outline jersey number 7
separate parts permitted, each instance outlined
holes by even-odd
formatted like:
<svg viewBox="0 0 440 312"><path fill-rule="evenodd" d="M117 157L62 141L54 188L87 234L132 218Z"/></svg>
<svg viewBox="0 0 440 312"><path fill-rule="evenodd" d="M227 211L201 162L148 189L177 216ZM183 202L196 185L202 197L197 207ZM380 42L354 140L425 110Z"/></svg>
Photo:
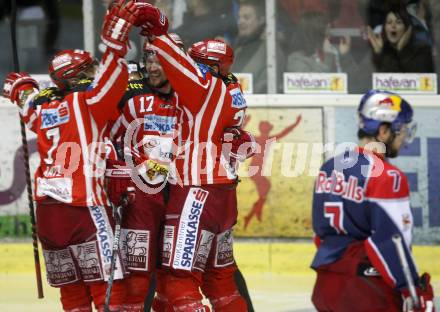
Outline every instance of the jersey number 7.
<svg viewBox="0 0 440 312"><path fill-rule="evenodd" d="M344 229L343 222L344 216L343 203L341 202L325 202L324 205L324 216L329 219L330 225L335 229L338 234L347 234L346 230Z"/></svg>

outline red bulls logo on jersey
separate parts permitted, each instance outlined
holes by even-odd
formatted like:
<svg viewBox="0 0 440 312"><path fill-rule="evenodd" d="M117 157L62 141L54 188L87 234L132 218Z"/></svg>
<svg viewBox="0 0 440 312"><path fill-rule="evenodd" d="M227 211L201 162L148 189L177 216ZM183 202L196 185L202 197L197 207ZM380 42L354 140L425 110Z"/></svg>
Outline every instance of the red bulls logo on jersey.
<svg viewBox="0 0 440 312"><path fill-rule="evenodd" d="M363 201L364 197L364 191L362 187L358 186L358 178L350 175L348 178L348 181L345 181L345 177L343 173L333 170L332 175L328 178L325 171L320 171L318 177L316 181L315 190L316 193L330 193L341 196L345 198L359 203Z"/></svg>

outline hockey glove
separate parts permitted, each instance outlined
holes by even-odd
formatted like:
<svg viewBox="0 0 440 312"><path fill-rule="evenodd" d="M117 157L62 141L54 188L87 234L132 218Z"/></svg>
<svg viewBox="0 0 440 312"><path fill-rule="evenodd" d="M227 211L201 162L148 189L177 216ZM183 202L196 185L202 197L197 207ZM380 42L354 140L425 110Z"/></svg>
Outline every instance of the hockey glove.
<svg viewBox="0 0 440 312"><path fill-rule="evenodd" d="M130 203L134 202L133 193L134 188L134 184L131 178L131 169L127 167L123 161L111 160L107 160L107 165L105 177L105 183L106 189L109 199L113 205L115 207L119 205L123 194L128 194Z"/></svg>
<svg viewBox="0 0 440 312"><path fill-rule="evenodd" d="M403 312L430 312L435 310L433 302L434 294L433 289L430 283L430 277L429 273L424 273L420 278L419 284L416 290L419 302L419 308L414 307L413 301L408 290L409 289L403 289L402 294L404 299Z"/></svg>
<svg viewBox="0 0 440 312"><path fill-rule="evenodd" d="M134 1L130 1L123 7L124 0L119 0L116 4L112 5L105 17L101 35L102 42L115 53L122 57L127 53L128 36L132 26L136 20L138 12Z"/></svg>
<svg viewBox="0 0 440 312"><path fill-rule="evenodd" d="M169 24L168 19L158 8L142 0L135 1L137 8L139 12L135 21L135 25L141 27L141 35L146 36L146 37L151 35L158 36L165 35L168 31Z"/></svg>
<svg viewBox="0 0 440 312"><path fill-rule="evenodd" d="M252 134L242 129L234 127L224 129L223 139L222 143L229 143L232 145L229 154L230 158L238 161L242 162L251 157L255 154L257 149L256 142Z"/></svg>
<svg viewBox="0 0 440 312"><path fill-rule="evenodd" d="M3 90L3 96L11 100L15 104L19 104L24 100L26 96L34 90L39 88L37 81L28 74L24 72L16 73L12 72L7 75L4 83Z"/></svg>

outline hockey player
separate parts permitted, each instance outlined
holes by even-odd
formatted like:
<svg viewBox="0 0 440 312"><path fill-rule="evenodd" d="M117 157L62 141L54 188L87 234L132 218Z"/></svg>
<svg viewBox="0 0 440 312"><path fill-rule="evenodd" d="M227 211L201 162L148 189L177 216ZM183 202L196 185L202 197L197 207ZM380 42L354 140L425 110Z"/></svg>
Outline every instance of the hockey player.
<svg viewBox="0 0 440 312"><path fill-rule="evenodd" d="M414 136L414 129L411 125L413 112L409 103L396 94L377 90L372 90L365 94L361 100L358 110L360 147L346 152L327 161L321 168L315 184L313 204L313 227L318 248L312 264L317 273L317 278L312 296L312 300L318 311L388 311L422 311L431 311L433 295L429 274L426 273L419 277L411 251L413 220L410 208L409 197L410 193L407 178L401 170L389 163L386 157L396 157L403 144L411 141ZM396 235L402 238L406 259L409 265L411 278L415 282L419 306L412 308L412 300L395 244L391 238Z"/></svg>
<svg viewBox="0 0 440 312"><path fill-rule="evenodd" d="M130 273L124 282L127 286L127 300L131 305L133 311L143 311L144 300L148 290L151 276L156 268L158 249L159 233L165 217L165 206L164 197L160 189L167 179L168 167L171 161L173 141L177 131L176 106L177 99L158 61L154 51L150 50L147 44L144 48L144 63L147 76L143 78L138 67L138 76L129 81L128 89L123 99L123 113L116 123L112 130L112 138L124 137L125 149L129 148L129 153L125 155L128 164L134 175L141 175L134 178L135 184L135 201L124 214L122 226L122 243L124 251L123 255L125 264Z"/></svg>
<svg viewBox="0 0 440 312"><path fill-rule="evenodd" d="M162 266L167 269L166 282L166 296L172 309L176 311L209 311L208 307L202 304L199 289L202 283L202 272L213 264L213 268L219 276L225 276L222 285L213 285L216 289L209 289L211 303L215 311L247 311L246 303L237 290L232 274L236 269L232 249L232 226L236 223L237 213L236 190L236 175L222 151L223 135L225 129L240 126L243 120L245 103L239 96L234 97L228 90L222 76L229 73L229 69L221 67L218 74L209 66L202 64L197 64L166 35L155 32L154 25L160 24L156 14L145 14L146 20L144 33L149 33L151 43L172 86L179 96L177 107L179 118L179 145L181 149L175 160L176 171L174 181L170 180L170 200L167 205L164 235ZM232 60L232 49L223 42L215 42L207 47L212 51L224 54ZM211 249L214 250L212 258L208 261Z"/></svg>
<svg viewBox="0 0 440 312"><path fill-rule="evenodd" d="M192 59L198 63L208 65L216 74L220 76L226 85L228 90L236 101L245 101L242 90L237 78L230 71L234 58L233 53L228 54L218 53L208 48L211 45L224 43L220 40L211 39L195 43L191 47L188 52ZM241 124L230 128L226 128L223 135L223 149L226 158L230 160L231 170L237 170L239 163L250 157L252 157L256 149L255 145L255 140L251 134L243 129ZM211 268L204 273L203 277L202 292L210 301L212 296L215 302L217 288L222 286L223 280L229 281L230 276L226 276L222 271L220 275L217 270ZM243 276L240 270L235 265L235 271L232 273L239 292L247 302L248 311L253 311L252 302ZM244 118L245 113L245 109L239 111ZM211 261L215 251L211 249ZM219 283L219 286L214 285ZM229 148L226 146L230 144Z"/></svg>
<svg viewBox="0 0 440 312"><path fill-rule="evenodd" d="M107 47L98 71L95 76L95 63L89 53L79 50L66 50L59 53L52 59L49 70L51 77L63 94L61 97L53 97L37 106L34 100L38 94L38 84L27 73L12 73L7 76L4 86L3 95L19 106L21 115L27 127L37 134L40 164L35 174L35 199L37 203L37 233L41 242L47 270L47 279L51 286L60 288L61 302L65 311L92 311L91 300L99 311L103 311L106 286L106 280L109 274L112 240L110 221L105 208L108 203L103 187L103 168L105 168L105 143L102 136L108 120L117 112L117 104L127 85L127 74L126 63L123 58L127 49L127 37L136 17L136 8L132 2L122 6L124 1L119 1L106 15L101 35L103 42ZM121 309L125 295L120 283L116 283L113 288L111 309ZM95 77L92 85L84 90L76 89L81 80ZM122 277L119 270L115 276Z"/></svg>

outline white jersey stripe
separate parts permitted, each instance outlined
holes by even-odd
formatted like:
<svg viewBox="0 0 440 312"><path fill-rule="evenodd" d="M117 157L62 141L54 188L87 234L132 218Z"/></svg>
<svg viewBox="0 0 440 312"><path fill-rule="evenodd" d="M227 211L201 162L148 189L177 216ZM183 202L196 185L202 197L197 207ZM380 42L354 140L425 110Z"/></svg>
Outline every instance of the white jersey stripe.
<svg viewBox="0 0 440 312"><path fill-rule="evenodd" d="M370 236L367 240L369 245L374 251L376 255L385 269L388 276L392 281L395 285L396 284L396 280L387 264L379 250L371 238Z"/></svg>
<svg viewBox="0 0 440 312"><path fill-rule="evenodd" d="M112 87L115 82L121 73L123 68L124 68L121 63L126 61L122 59L120 59L116 62L118 62L118 66L107 81L98 94L91 98L92 99L87 99L86 102L88 105L92 105L100 102L101 100Z"/></svg>
<svg viewBox="0 0 440 312"><path fill-rule="evenodd" d="M81 151L83 162L83 166L84 178L86 186L86 201L88 206L93 206L93 195L91 175L90 168L89 153L86 134L83 119L79 105L78 98L78 94L76 91L73 95L73 105L75 118L77 122L77 127L80 139Z"/></svg>
<svg viewBox="0 0 440 312"><path fill-rule="evenodd" d="M214 158L213 160L214 155L217 155L218 151L213 151L213 147L216 148L212 141L212 136L215 128L216 128L220 113L222 109L226 91L226 85L217 79L216 83L221 82L221 94L216 106L214 113L211 120L210 126L208 132L206 151L207 155L206 154L206 159L207 179L209 184L213 184Z"/></svg>
<svg viewBox="0 0 440 312"><path fill-rule="evenodd" d="M104 62L101 62L96 75L93 82L94 85L97 85L100 81L103 76L103 73L108 69L111 62L114 58L114 54L113 53L109 53L106 55L104 55L104 57L106 56L106 58Z"/></svg>
<svg viewBox="0 0 440 312"><path fill-rule="evenodd" d="M191 148L191 142L192 141L188 140L185 142L184 157L184 183L185 185L189 185L189 163L191 152L190 154ZM185 107L183 107L184 110L188 117L188 125L189 131L188 138L191 138L193 129L194 121L193 117L190 111ZM180 131L182 131L181 126L179 130ZM181 125L183 124L181 121ZM181 132L179 135L181 136Z"/></svg>
<svg viewBox="0 0 440 312"><path fill-rule="evenodd" d="M135 120L137 119L136 110L134 102L134 99L132 98L130 98L128 102L129 110L131 115L134 121Z"/></svg>
<svg viewBox="0 0 440 312"><path fill-rule="evenodd" d="M199 159L200 147L200 143L199 141L202 122L206 109L211 99L211 96L215 88L217 82L217 78L213 77L208 94L200 110L197 114L195 119L193 140L194 144L193 149L192 161L191 165L192 185L199 185L199 168L201 168L201 164L199 164ZM205 144L207 142L201 142Z"/></svg>
<svg viewBox="0 0 440 312"><path fill-rule="evenodd" d="M120 128L121 127L123 115L120 115L116 121L115 122L110 131L110 139L115 139L114 137Z"/></svg>
<svg viewBox="0 0 440 312"><path fill-rule="evenodd" d="M98 174L97 168L98 170L99 163L98 156L100 152L101 146L101 142L98 138L98 132L96 123L94 119L93 118L92 113L91 115L89 111L89 115L92 135L92 139L89 152L93 153L88 157L91 157L90 162L91 172L94 177ZM96 183L92 184L93 193L94 205L100 205L102 204L102 200L100 200L99 196L100 196L99 192L96 188Z"/></svg>

